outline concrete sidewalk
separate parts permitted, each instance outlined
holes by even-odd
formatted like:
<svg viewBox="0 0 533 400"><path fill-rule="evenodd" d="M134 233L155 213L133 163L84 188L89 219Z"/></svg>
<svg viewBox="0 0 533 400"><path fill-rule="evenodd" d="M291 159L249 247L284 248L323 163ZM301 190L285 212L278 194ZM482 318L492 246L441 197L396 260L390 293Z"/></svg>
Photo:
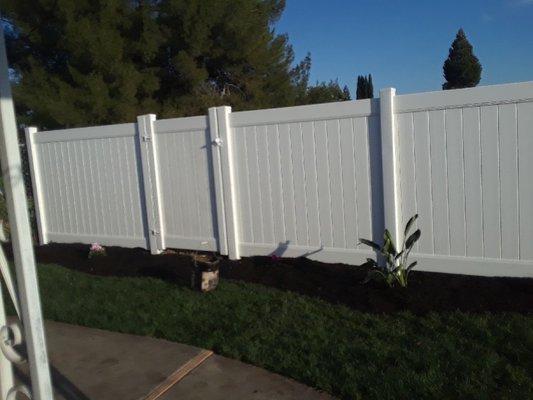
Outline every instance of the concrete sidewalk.
<svg viewBox="0 0 533 400"><path fill-rule="evenodd" d="M53 369L52 373L56 392L56 399L75 400L141 400L172 374L203 350L198 348L164 340L117 333L47 321L46 326L49 356ZM243 400L247 399L262 400L270 399L291 400L301 399L316 400L333 399L328 395L318 392L302 384L256 367L213 354L165 393L157 400L198 400ZM22 368L18 374L21 381L27 380L27 368Z"/></svg>

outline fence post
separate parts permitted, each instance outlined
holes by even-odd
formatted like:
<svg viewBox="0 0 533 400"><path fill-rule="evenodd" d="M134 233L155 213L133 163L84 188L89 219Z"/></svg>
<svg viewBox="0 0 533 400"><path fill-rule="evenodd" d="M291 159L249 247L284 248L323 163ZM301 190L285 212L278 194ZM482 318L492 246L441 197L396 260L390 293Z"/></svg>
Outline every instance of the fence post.
<svg viewBox="0 0 533 400"><path fill-rule="evenodd" d="M221 254L227 254L230 259L240 259L239 244L239 220L237 202L236 184L237 180L234 161L233 136L230 119L231 107L225 106L209 109L210 133L212 143L214 147L212 152L217 202L217 208L220 250Z"/></svg>
<svg viewBox="0 0 533 400"><path fill-rule="evenodd" d="M226 232L226 221L224 201L220 146L223 142L219 136L217 117L217 107L211 107L208 111L210 142L211 146L210 147L212 162L215 191L216 213L218 232L218 252L223 255L228 255L228 244Z"/></svg>
<svg viewBox="0 0 533 400"><path fill-rule="evenodd" d="M385 227L389 230L397 246L403 240L401 228L400 182L399 159L399 152L398 139L395 125L394 106L395 88L385 88L380 91L380 114L382 157L383 181L384 211Z"/></svg>
<svg viewBox="0 0 533 400"><path fill-rule="evenodd" d="M46 219L44 211L44 202L40 170L40 164L35 145L35 135L38 131L36 127L25 127L26 146L29 162L33 192L33 196L35 215L39 239L39 243L43 245L49 242L46 233Z"/></svg>
<svg viewBox="0 0 533 400"><path fill-rule="evenodd" d="M144 194L146 215L146 219L148 226L148 231L149 247L152 254L159 254L165 248L164 239L164 231L161 202L160 183L158 168L155 132L155 127L156 115L152 114L137 116L138 136L142 168L142 182Z"/></svg>

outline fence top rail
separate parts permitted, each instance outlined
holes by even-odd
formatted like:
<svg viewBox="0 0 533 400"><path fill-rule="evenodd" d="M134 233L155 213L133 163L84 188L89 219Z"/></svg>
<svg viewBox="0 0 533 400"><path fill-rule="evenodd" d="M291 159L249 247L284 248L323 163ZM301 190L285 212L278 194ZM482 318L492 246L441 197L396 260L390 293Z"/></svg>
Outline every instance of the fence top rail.
<svg viewBox="0 0 533 400"><path fill-rule="evenodd" d="M156 120L155 123L155 128L156 134L172 133L179 132L183 132L199 130L204 130L208 128L208 120L207 116L195 116L191 117L175 118Z"/></svg>
<svg viewBox="0 0 533 400"><path fill-rule="evenodd" d="M65 129L48 131L38 131L35 136L35 142L38 143L59 142L96 139L131 136L136 136L136 123L126 123L124 124L119 124L99 126L78 128Z"/></svg>
<svg viewBox="0 0 533 400"><path fill-rule="evenodd" d="M430 92L399 95L395 96L395 113L405 113L419 111L427 111L458 108L522 102L533 101L533 82L527 82L486 86L463 89L447 90Z"/></svg>
<svg viewBox="0 0 533 400"><path fill-rule="evenodd" d="M231 117L232 125L237 127L242 126L259 125L283 123L313 121L340 118L364 117L379 114L379 99L366 99L362 100L347 101L288 107L248 111L232 112Z"/></svg>

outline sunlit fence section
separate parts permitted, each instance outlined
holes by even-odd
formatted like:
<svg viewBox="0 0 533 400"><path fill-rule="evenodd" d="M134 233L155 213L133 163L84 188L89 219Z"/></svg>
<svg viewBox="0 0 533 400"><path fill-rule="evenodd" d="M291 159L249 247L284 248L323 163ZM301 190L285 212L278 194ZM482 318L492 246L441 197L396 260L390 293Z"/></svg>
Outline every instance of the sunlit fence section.
<svg viewBox="0 0 533 400"><path fill-rule="evenodd" d="M41 132L29 127L27 132L40 238L41 242L76 242L149 248L154 254L168 248L217 251L233 258L256 255L305 256L326 262L361 263L374 254L357 244L359 237L380 239L385 226L401 241L404 222L417 212L422 236L414 250L420 270L484 275L533 276L533 190L533 82L397 96L393 89L382 89L380 98L254 111L232 112L230 107L211 108L205 116L157 120L154 115L140 116L136 123Z"/></svg>

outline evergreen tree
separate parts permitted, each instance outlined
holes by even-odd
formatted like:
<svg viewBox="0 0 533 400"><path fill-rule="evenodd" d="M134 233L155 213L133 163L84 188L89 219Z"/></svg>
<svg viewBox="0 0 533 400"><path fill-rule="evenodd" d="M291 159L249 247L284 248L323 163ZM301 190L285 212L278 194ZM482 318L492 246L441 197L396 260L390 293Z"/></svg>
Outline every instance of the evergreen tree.
<svg viewBox="0 0 533 400"><path fill-rule="evenodd" d="M15 101L21 122L35 124L43 128L51 128L132 121L138 115L149 112L157 113L161 117L204 114L207 107L226 104L238 109L263 108L294 104L301 88L295 86L291 69L293 53L286 36L274 33L273 25L280 16L285 6L285 0L109 0L105 1L83 0L4 0L2 6L10 63L13 69ZM303 87L307 85L305 79L300 82ZM305 60L310 65L310 57Z"/></svg>
<svg viewBox="0 0 533 400"><path fill-rule="evenodd" d="M482 67L478 59L473 52L473 47L467 39L463 29L459 29L458 33L449 50L449 55L445 62L443 67L444 77L446 81L443 85L443 90L452 89L473 87L478 84L481 78Z"/></svg>
<svg viewBox="0 0 533 400"><path fill-rule="evenodd" d="M363 99L366 92L364 76L360 75L357 77L356 94L356 99Z"/></svg>
<svg viewBox="0 0 533 400"><path fill-rule="evenodd" d="M305 104L307 100L307 92L309 84L309 80L311 65L311 57L310 53L307 53L306 57L297 65L292 69L291 74L291 78L296 92L295 96L295 104Z"/></svg>
<svg viewBox="0 0 533 400"><path fill-rule="evenodd" d="M349 89L347 85L346 84L343 88L343 101L351 100L351 97Z"/></svg>
<svg viewBox="0 0 533 400"><path fill-rule="evenodd" d="M291 72L293 84L296 91L296 95L295 104L298 105L324 103L335 101L341 101L350 100L350 93L348 87L345 86L341 89L337 81L324 82L318 83L314 86L309 86L309 80L311 65L311 57L309 53L299 64L295 66Z"/></svg>
<svg viewBox="0 0 533 400"><path fill-rule="evenodd" d="M368 77L360 75L358 77L357 82L356 95L356 99L364 99L373 98L373 88L372 77L369 73Z"/></svg>
<svg viewBox="0 0 533 400"><path fill-rule="evenodd" d="M371 99L374 98L374 92L372 79L372 75L370 73L368 76L367 94L367 98Z"/></svg>

